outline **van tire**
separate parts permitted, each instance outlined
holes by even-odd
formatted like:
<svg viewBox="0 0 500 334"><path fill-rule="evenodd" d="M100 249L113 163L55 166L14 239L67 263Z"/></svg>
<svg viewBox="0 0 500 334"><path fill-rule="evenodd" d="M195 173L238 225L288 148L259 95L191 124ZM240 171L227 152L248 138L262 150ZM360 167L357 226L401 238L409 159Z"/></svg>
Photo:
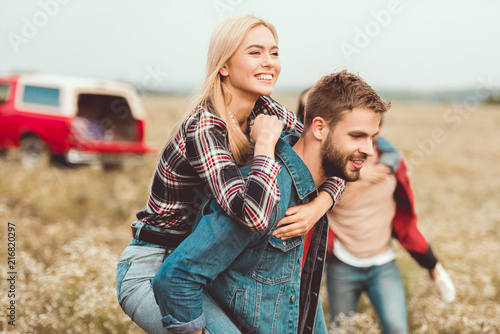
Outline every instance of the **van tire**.
<svg viewBox="0 0 500 334"><path fill-rule="evenodd" d="M109 171L122 170L124 166L123 167L123 163L118 163L120 162L114 163L104 163L103 161L102 165L102 169L105 171Z"/></svg>
<svg viewBox="0 0 500 334"><path fill-rule="evenodd" d="M67 168L75 168L78 166L77 165L70 163L64 155L52 155L51 160L51 166L64 169Z"/></svg>
<svg viewBox="0 0 500 334"><path fill-rule="evenodd" d="M26 169L33 169L37 167L45 166L49 166L50 157L50 153L46 145L42 139L35 135L29 135L22 138L20 142L19 155L20 162L22 167Z"/></svg>

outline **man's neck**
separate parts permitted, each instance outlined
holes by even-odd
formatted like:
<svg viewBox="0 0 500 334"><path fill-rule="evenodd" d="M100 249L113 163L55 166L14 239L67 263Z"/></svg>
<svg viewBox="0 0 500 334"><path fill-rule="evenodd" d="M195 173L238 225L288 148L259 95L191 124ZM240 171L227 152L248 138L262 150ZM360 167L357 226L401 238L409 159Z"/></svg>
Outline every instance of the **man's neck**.
<svg viewBox="0 0 500 334"><path fill-rule="evenodd" d="M293 149L295 152L302 160L309 170L314 180L315 184L317 188L328 179L323 175L321 165L321 142L315 142L307 141L304 137L300 137L293 147Z"/></svg>

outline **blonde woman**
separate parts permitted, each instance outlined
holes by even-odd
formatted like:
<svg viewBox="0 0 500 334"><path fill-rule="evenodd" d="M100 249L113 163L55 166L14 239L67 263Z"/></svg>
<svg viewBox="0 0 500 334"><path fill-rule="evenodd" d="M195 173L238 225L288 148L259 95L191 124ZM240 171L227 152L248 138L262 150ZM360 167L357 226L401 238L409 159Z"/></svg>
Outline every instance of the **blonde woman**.
<svg viewBox="0 0 500 334"><path fill-rule="evenodd" d="M273 25L253 16L241 16L224 20L212 34L208 52L206 77L200 93L193 107L189 109L169 139L159 159L152 183L146 207L137 213L138 220L132 224L133 238L121 256L118 264L117 281L118 300L124 311L142 328L149 333L166 331L161 326L161 315L151 287L151 281L163 261L190 233L192 223L199 211L202 199L207 195L213 196L227 213L238 223L252 230L261 230L266 227L270 213L281 197L276 182L281 166L274 159L274 147L283 129L300 133L303 129L294 114L269 97L281 71L276 30ZM304 235L324 213L338 201L344 188L344 182L339 179L331 179L322 186L320 194L313 202L295 208L292 215L286 218L288 226L282 227L280 236L284 238ZM238 167L252 161L248 178L243 178ZM211 326L210 319L207 319L207 327Z"/></svg>

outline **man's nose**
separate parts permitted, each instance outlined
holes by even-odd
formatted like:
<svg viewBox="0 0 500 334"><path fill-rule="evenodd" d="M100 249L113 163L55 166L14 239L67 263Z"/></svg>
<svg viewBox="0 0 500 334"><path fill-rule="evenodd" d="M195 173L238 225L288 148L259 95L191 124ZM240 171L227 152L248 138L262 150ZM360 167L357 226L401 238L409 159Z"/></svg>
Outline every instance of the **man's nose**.
<svg viewBox="0 0 500 334"><path fill-rule="evenodd" d="M374 154L373 141L371 138L364 141L362 146L360 147L359 152L362 153L366 154L368 156L373 156Z"/></svg>

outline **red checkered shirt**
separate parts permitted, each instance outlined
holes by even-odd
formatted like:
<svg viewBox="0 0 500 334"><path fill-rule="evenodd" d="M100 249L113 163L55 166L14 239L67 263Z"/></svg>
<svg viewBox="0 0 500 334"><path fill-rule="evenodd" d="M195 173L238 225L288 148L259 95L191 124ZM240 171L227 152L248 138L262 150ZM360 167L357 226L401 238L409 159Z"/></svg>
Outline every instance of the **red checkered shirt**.
<svg viewBox="0 0 500 334"><path fill-rule="evenodd" d="M226 124L218 117L200 105L183 123L175 138L165 148L159 160L153 179L147 204L137 215L138 219L156 226L182 231L191 230L191 225L199 211L204 197L208 194L214 196L224 210L236 221L253 230L260 230L265 228L272 210L279 201L280 195L276 180L281 168L277 161L265 156L258 156L253 158L247 180L243 178L232 156L227 138ZM285 123L285 130L302 133L302 125L294 114L269 97L261 97L257 102L249 118L249 124L253 124L253 119L260 114L275 115ZM345 187L344 180L333 178L324 183L320 189L328 192L337 204Z"/></svg>

